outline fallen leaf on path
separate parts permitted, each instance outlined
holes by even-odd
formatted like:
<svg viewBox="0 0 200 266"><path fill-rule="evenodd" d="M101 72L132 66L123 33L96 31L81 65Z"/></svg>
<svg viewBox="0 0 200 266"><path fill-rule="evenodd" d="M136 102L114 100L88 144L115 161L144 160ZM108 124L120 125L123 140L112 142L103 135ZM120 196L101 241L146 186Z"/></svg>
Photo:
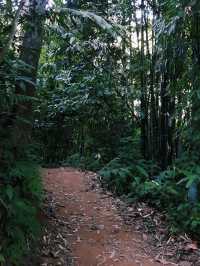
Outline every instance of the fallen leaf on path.
<svg viewBox="0 0 200 266"><path fill-rule="evenodd" d="M160 254L156 256L155 259L158 263L159 262L164 265L171 265L178 266L178 264L174 263L171 262L166 260L167 259L161 258L160 259Z"/></svg>
<svg viewBox="0 0 200 266"><path fill-rule="evenodd" d="M50 254L53 258L58 258L59 256L60 250L59 250L55 252L53 251L51 251Z"/></svg>
<svg viewBox="0 0 200 266"><path fill-rule="evenodd" d="M112 259L115 257L116 253L116 251L112 251L111 255L110 256L111 260Z"/></svg>
<svg viewBox="0 0 200 266"><path fill-rule="evenodd" d="M79 235L77 238L77 242L80 243L81 241L81 239Z"/></svg>
<svg viewBox="0 0 200 266"><path fill-rule="evenodd" d="M144 241L147 241L148 239L148 238L147 234L144 234L144 232L142 236Z"/></svg>
<svg viewBox="0 0 200 266"><path fill-rule="evenodd" d="M179 266L191 266L192 264L190 262L186 261L183 261L179 263Z"/></svg>
<svg viewBox="0 0 200 266"><path fill-rule="evenodd" d="M196 242L192 242L194 243L187 244L185 248L185 250L189 251L189 250L193 251L198 250L198 247Z"/></svg>

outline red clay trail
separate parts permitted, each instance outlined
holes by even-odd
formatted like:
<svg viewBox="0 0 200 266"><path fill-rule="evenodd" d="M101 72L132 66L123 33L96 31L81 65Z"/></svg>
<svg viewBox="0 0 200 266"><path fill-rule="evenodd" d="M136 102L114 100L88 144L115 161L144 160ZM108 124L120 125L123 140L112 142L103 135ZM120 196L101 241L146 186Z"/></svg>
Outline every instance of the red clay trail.
<svg viewBox="0 0 200 266"><path fill-rule="evenodd" d="M46 190L55 198L58 207L56 211L56 219L63 222L62 228L68 225L69 232L65 234L66 240L69 243L74 265L77 266L155 266L164 265L155 261L155 259L145 251L145 241L140 234L136 233L127 225L125 225L122 219L117 212L112 196L108 193L103 193L100 188L93 188L91 173L90 175L71 168L60 168L58 169L49 169L45 170L44 179ZM68 265L61 261L58 263L44 263L40 265Z"/></svg>

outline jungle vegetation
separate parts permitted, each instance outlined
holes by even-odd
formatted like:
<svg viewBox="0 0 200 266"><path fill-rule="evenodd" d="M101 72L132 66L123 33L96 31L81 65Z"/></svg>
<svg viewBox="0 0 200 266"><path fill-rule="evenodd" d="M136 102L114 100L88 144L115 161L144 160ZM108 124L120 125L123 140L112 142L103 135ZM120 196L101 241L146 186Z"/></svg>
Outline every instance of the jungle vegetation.
<svg viewBox="0 0 200 266"><path fill-rule="evenodd" d="M130 202L141 200L165 212L172 233L185 232L199 239L200 213L199 193L200 183L200 14L200 2L196 0L59 0L52 1L41 0L0 0L0 192L0 263L7 261L14 265L20 265L20 260L27 250L29 241L33 241L39 233L40 227L37 216L43 197L43 192L40 174L40 166L71 165L82 168L97 171L103 184L117 195L125 195Z"/></svg>

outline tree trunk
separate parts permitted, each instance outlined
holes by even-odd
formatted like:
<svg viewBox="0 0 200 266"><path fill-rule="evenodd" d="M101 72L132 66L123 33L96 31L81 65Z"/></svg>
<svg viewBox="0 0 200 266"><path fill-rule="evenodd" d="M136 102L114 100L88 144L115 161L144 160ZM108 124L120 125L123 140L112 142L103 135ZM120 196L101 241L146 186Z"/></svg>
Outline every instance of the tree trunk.
<svg viewBox="0 0 200 266"><path fill-rule="evenodd" d="M144 36L145 32L144 21L144 13L145 11L144 0L142 0L141 3L141 60L140 58L141 64L140 82L141 86L141 99L140 97L141 105L141 152L144 158L147 159L148 138L147 135L147 126L148 122L146 108L146 98L145 83L144 68L143 70L144 64L144 57L145 53L144 48Z"/></svg>
<svg viewBox="0 0 200 266"><path fill-rule="evenodd" d="M192 51L193 53L192 57L193 63L193 68L192 87L193 91L192 92L192 116L191 114L192 119L191 124L193 137L194 135L196 139L198 135L199 136L200 124L200 102L198 94L199 90L200 78L199 79L200 71L200 20L200 16L198 11L200 10L200 5L198 2L193 8L192 10L193 14L192 18L191 31ZM196 146L197 143L194 140L194 143L191 143L192 148L193 152L198 150L199 147Z"/></svg>
<svg viewBox="0 0 200 266"><path fill-rule="evenodd" d="M43 33L43 29L45 10L47 0L30 0L29 9L26 15L26 19L24 27L24 34L21 48L19 56L20 60L24 62L25 66L24 70L19 73L22 78L17 82L16 87L16 94L19 99L23 97L26 100L20 101L16 104L14 112L16 116L16 121L14 127L14 138L16 153L18 146L20 148L21 144L27 145L30 142L32 125L32 110L33 100L29 97L35 97L35 92L36 82L38 66L42 45Z"/></svg>
<svg viewBox="0 0 200 266"><path fill-rule="evenodd" d="M160 127L161 125L160 132L160 139L161 137L160 144L160 159L162 171L166 169L168 165L169 147L169 142L168 144L169 136L169 97L167 89L168 81L167 75L168 74L164 73L162 78L161 87L161 112L160 116L161 122Z"/></svg>

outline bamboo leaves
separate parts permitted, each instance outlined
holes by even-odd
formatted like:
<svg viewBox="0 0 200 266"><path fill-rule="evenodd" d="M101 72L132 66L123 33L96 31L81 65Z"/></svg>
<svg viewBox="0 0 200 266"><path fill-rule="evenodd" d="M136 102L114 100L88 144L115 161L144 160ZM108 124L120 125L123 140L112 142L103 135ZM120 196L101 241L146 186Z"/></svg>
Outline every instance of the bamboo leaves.
<svg viewBox="0 0 200 266"><path fill-rule="evenodd" d="M118 25L113 26L112 24L107 22L104 18L100 16L95 14L95 13L88 11L77 10L68 8L59 8L54 10L54 12L57 14L69 13L69 14L80 17L89 19L91 20L99 26L99 27L108 32L115 38L118 36L116 28L120 26Z"/></svg>

